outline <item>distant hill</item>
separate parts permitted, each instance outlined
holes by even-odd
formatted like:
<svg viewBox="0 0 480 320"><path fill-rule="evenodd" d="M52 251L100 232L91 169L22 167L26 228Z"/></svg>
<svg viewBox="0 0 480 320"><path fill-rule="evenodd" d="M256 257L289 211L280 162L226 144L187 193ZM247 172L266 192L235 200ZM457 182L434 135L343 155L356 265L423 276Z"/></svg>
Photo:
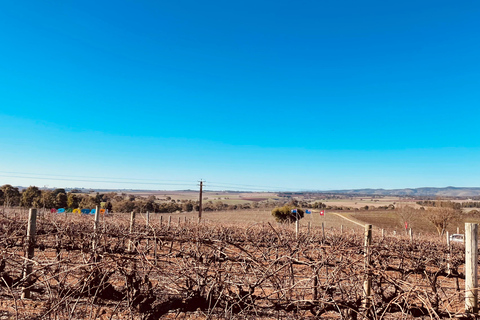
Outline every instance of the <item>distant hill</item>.
<svg viewBox="0 0 480 320"><path fill-rule="evenodd" d="M459 197L465 197L480 196L480 187L450 187L439 188L429 187L416 188L394 189L360 189L338 190L331 190L327 193L350 194L374 195L391 196L436 196Z"/></svg>
<svg viewBox="0 0 480 320"><path fill-rule="evenodd" d="M373 189L369 188L359 189L329 190L313 190L273 192L291 196L300 195L307 193L336 194L367 196L400 196L423 197L459 197L464 198L480 196L480 187L457 187L449 186L444 188L430 187L395 189ZM101 189L79 188L65 188L66 192L81 193L91 193L95 192L104 193L110 192L125 193L146 193L150 194L155 193L165 193L174 192L179 193L186 192L184 193L198 192L198 190L170 190L126 189ZM259 192L262 193L269 191L250 191L228 190L210 190L204 189L204 192L220 192L232 194L237 193L250 193L254 194ZM24 190L27 187L17 186L20 190ZM39 189L46 190L52 190L55 188L44 188Z"/></svg>

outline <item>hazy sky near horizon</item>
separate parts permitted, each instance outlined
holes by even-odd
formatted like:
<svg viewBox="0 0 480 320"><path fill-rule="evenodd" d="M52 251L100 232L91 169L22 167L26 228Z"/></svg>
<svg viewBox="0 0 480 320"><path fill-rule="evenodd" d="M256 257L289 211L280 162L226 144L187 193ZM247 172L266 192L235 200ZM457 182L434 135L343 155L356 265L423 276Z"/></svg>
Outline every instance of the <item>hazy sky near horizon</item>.
<svg viewBox="0 0 480 320"><path fill-rule="evenodd" d="M0 6L0 93L0 184L29 186L156 189L194 189L200 179L206 180L206 189L271 190L321 190L355 188L386 188L464 186L480 186L480 135L476 123L480 115L480 2L476 1L250 1L85 1L4 1Z"/></svg>

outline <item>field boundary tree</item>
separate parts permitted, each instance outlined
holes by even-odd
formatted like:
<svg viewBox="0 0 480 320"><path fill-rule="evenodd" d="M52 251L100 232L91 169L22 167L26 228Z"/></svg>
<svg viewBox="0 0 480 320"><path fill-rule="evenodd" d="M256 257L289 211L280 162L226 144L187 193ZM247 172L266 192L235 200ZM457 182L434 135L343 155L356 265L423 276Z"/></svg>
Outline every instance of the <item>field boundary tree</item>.
<svg viewBox="0 0 480 320"><path fill-rule="evenodd" d="M302 209L289 205L285 205L285 206L274 208L272 211L272 215L275 219L277 222L284 223L293 223L303 218L304 216L304 212Z"/></svg>

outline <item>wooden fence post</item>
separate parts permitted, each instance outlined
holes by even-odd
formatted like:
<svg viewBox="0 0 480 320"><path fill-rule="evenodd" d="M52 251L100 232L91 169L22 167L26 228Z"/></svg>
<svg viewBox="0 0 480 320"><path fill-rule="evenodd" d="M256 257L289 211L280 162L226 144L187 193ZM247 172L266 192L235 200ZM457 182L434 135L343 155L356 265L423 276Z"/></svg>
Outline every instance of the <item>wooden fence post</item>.
<svg viewBox="0 0 480 320"><path fill-rule="evenodd" d="M34 258L34 251L36 231L37 209L30 209L28 217L27 234L27 238L26 259L23 272L23 278L26 284L22 288L22 293L21 298L26 299L30 298L30 288L29 290L30 282L30 276L32 272L33 264L31 260Z"/></svg>
<svg viewBox="0 0 480 320"><path fill-rule="evenodd" d="M298 218L295 222L296 240L297 238L298 240L299 228L299 222Z"/></svg>
<svg viewBox="0 0 480 320"><path fill-rule="evenodd" d="M99 212L99 208L97 205L95 210L94 227L94 232L92 246L93 251L97 250L96 249L98 237L97 232L98 232L99 218L100 213Z"/></svg>
<svg viewBox="0 0 480 320"><path fill-rule="evenodd" d="M164 226L163 225L163 217L164 216L160 215L160 227Z"/></svg>
<svg viewBox="0 0 480 320"><path fill-rule="evenodd" d="M382 240L383 240L385 235L385 231L383 228L381 231L382 236Z"/></svg>
<svg viewBox="0 0 480 320"><path fill-rule="evenodd" d="M322 222L322 239L325 240L325 235L324 222Z"/></svg>
<svg viewBox="0 0 480 320"><path fill-rule="evenodd" d="M365 264L364 266L365 270L364 291L364 295L363 306L366 310L370 308L371 290L371 277L369 268L371 263L370 251L370 247L372 238L372 225L370 224L365 225L364 254Z"/></svg>
<svg viewBox="0 0 480 320"><path fill-rule="evenodd" d="M308 236L310 234L311 224L310 220L308 223Z"/></svg>
<svg viewBox="0 0 480 320"><path fill-rule="evenodd" d="M106 210L102 213L104 214L101 214L102 220L103 233L107 232L106 231L106 221L107 209L103 209ZM101 208L100 210L102 210Z"/></svg>
<svg viewBox="0 0 480 320"><path fill-rule="evenodd" d="M95 233L98 229L99 221L99 215L100 215L99 211L99 207L97 205L95 211L94 227L94 231Z"/></svg>
<svg viewBox="0 0 480 320"><path fill-rule="evenodd" d="M410 242L413 242L413 235L412 228L409 228L409 234Z"/></svg>
<svg viewBox="0 0 480 320"><path fill-rule="evenodd" d="M447 272L450 276L451 272L450 267L451 251L451 248L449 232L447 230L446 234L447 246L448 251L447 256Z"/></svg>
<svg viewBox="0 0 480 320"><path fill-rule="evenodd" d="M168 223L168 228L170 228L171 224L171 216L169 216Z"/></svg>
<svg viewBox="0 0 480 320"><path fill-rule="evenodd" d="M146 233L147 233L146 248L146 252L149 252L149 239L148 235L149 229L148 231L150 218L150 214L147 210L146 215L146 230L147 228Z"/></svg>
<svg viewBox="0 0 480 320"><path fill-rule="evenodd" d="M133 242L132 239L131 239L134 228L135 222L135 213L133 210L131 213L130 226L129 230L130 240L128 246L128 250L129 252L132 251L133 246Z"/></svg>
<svg viewBox="0 0 480 320"><path fill-rule="evenodd" d="M476 313L478 310L477 292L478 278L477 272L478 264L478 224L472 223L465 223L465 293L465 311L468 313Z"/></svg>

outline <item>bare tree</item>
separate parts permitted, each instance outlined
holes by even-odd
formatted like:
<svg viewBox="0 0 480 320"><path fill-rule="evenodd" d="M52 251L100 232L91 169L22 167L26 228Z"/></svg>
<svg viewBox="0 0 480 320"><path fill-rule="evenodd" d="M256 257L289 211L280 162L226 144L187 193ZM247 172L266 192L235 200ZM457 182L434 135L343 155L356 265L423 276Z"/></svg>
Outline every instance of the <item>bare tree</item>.
<svg viewBox="0 0 480 320"><path fill-rule="evenodd" d="M427 220L431 222L436 228L439 235L444 235L449 224L459 219L462 210L455 209L450 207L435 207L433 208L428 208L425 212Z"/></svg>
<svg viewBox="0 0 480 320"><path fill-rule="evenodd" d="M396 212L402 226L405 225L406 232L408 233L407 226L407 224L411 224L411 222L413 218L417 213L418 215L418 210L413 207L408 205L403 205L405 206L401 206L397 207L397 211Z"/></svg>

